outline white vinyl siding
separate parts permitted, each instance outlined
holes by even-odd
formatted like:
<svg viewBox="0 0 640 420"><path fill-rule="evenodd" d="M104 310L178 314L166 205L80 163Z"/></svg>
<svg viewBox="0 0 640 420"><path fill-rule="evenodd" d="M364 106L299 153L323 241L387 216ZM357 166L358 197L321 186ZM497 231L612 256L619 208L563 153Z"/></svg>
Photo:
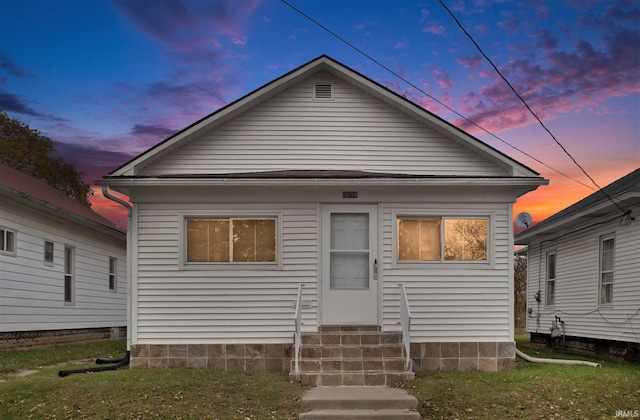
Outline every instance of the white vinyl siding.
<svg viewBox="0 0 640 420"><path fill-rule="evenodd" d="M319 170L360 170L378 172L456 176L507 176L506 171L449 138L339 79L325 73L310 78L276 96L167 155L143 170L142 175L179 174L235 173L294 169ZM331 101L314 101L312 97L314 80L326 76L327 83L333 83L335 98Z"/></svg>
<svg viewBox="0 0 640 420"><path fill-rule="evenodd" d="M198 270L181 270L178 258L181 240L180 225L184 216L185 205L177 204L140 203L137 209L139 219L137 241L138 245L137 292L135 305L137 309L137 336L133 339L138 343L255 342L260 339L269 342L291 342L293 305L299 283L305 283L304 299L316 300L317 260L317 203L278 205L255 205L244 203L242 207L246 214L264 212L279 213L282 235L282 267L278 269L254 267L219 266ZM203 214L213 211L230 213L238 207L232 204L201 204L188 205L188 212ZM313 328L315 324L315 313L306 311L304 315L306 327Z"/></svg>
<svg viewBox="0 0 640 420"><path fill-rule="evenodd" d="M564 321L567 335L599 339L637 342L640 329L640 318L638 314L638 296L640 296L640 283L637 278L640 271L640 225L633 223L627 226L619 226L617 219L607 223L612 215L607 215L599 219L590 219L583 230L567 235L561 229L542 243L534 242L529 244L528 260L527 304L533 313L527 317L527 332L547 333L556 314ZM613 233L615 236L615 251L613 255L613 265L615 269L615 280L612 287L612 292L615 299L613 305L600 305L600 282L599 277L601 272L600 245L602 238ZM556 296L554 308L545 309L534 300L534 296L544 285L544 265L539 262L552 249L562 255L562 259L557 260L556 272L557 278L563 280L556 283ZM540 312L539 322L535 321ZM579 229L574 227L572 231Z"/></svg>
<svg viewBox="0 0 640 420"><path fill-rule="evenodd" d="M195 196L183 196L181 200L165 197L168 201L160 204L157 196L149 195L149 203L142 199L136 206L139 220L137 233L138 253L136 312L137 331L133 339L134 343L212 343L291 342L293 331L293 302L296 296L298 284L303 283L303 300L311 302L311 307L303 310L304 330L313 331L320 316L318 312L318 274L319 242L318 201L341 196L342 189L320 193L300 189L285 195L262 196L262 203L250 203L251 196L238 190L237 196L224 196L229 202L238 197L239 203L196 203ZM464 205L384 203L380 205L384 210L380 222L382 238L379 248L381 259L380 309L382 326L387 330L397 330L399 315L398 282L405 282L414 319L412 334L416 341L492 341L509 340L510 288L509 205L475 202ZM205 211L224 213L241 207L248 215L257 212L278 213L282 231L282 266L278 269L226 269L217 267L206 270L181 270L178 256L180 247L180 225L185 213L201 214ZM453 214L470 217L477 214L490 215L489 261L482 264L463 262L444 262L426 267L401 267L393 262L395 240L392 235L395 214L410 213ZM370 196L371 200L382 202L385 192L378 192L379 196ZM467 199L474 200L480 197L467 194Z"/></svg>
<svg viewBox="0 0 640 420"><path fill-rule="evenodd" d="M95 231L50 217L44 213L16 204L9 200L0 200L0 225L9 221L17 230L16 256L0 255L1 274L0 279L0 293L3 313L0 317L0 332L112 327L126 325L126 263L120 264L118 268L118 293L109 292L105 284L108 271L108 255L117 256L121 261L126 262L126 248L124 237L119 241ZM64 244L75 248L75 305L64 305ZM45 240L54 243L52 264L45 264L43 253Z"/></svg>
<svg viewBox="0 0 640 420"><path fill-rule="evenodd" d="M512 339L509 321L511 308L510 297L510 266L512 259L509 236L510 229L509 204L470 203L454 205L425 203L399 204L384 204L383 228L384 328L390 330L396 329L399 317L399 283L404 283L412 315L411 340L417 342L476 341L507 341ZM427 211L432 214L457 214L471 217L480 214L491 214L488 243L488 261L483 264L471 263L467 261L431 263L426 266L396 264L393 249L396 214L414 214ZM476 197L469 195L468 200L473 201Z"/></svg>

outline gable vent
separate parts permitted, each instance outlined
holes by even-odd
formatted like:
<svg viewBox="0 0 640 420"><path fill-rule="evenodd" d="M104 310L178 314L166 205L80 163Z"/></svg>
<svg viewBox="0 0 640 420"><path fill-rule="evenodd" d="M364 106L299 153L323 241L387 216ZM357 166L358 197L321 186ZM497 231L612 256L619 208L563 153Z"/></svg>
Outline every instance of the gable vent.
<svg viewBox="0 0 640 420"><path fill-rule="evenodd" d="M314 87L314 99L328 100L333 99L333 85L331 84L315 84Z"/></svg>

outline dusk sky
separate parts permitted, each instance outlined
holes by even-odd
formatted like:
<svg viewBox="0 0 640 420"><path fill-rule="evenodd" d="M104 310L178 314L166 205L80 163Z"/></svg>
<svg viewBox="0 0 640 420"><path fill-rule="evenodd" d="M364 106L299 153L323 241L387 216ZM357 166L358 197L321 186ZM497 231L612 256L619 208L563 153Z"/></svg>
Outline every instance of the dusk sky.
<svg viewBox="0 0 640 420"><path fill-rule="evenodd" d="M286 0L291 4L421 90L416 89L309 20L280 0L87 0L1 0L0 19L0 109L52 137L65 159L76 164L89 184L179 130L323 53L402 95L540 173L551 182L517 201L514 213L527 210L537 222L594 192L588 179L539 124L480 53L438 0L409 1L373 0ZM567 150L602 187L640 167L640 1L590 0L443 0L460 22ZM93 208L110 219L125 222L121 207L103 198L99 188L94 188ZM481 126L502 140L477 129L420 90ZM506 142L536 158L525 156ZM566 178L545 165L576 179Z"/></svg>

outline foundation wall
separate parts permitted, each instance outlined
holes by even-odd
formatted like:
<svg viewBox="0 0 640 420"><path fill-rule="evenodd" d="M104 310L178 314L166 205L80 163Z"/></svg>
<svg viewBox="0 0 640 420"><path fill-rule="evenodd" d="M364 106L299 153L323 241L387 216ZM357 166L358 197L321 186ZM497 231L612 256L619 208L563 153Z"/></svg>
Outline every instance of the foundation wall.
<svg viewBox="0 0 640 420"><path fill-rule="evenodd" d="M515 342L437 342L433 343L411 343L410 352L414 371L492 371L511 370L515 369Z"/></svg>
<svg viewBox="0 0 640 420"><path fill-rule="evenodd" d="M139 344L131 346L131 358L130 367L136 368L179 367L202 368L243 371L288 371L293 352L293 344L197 344L171 345L149 344Z"/></svg>
<svg viewBox="0 0 640 420"><path fill-rule="evenodd" d="M636 343L617 341L601 340L583 337L566 336L563 343L561 339L551 339L550 334L531 333L531 344L535 346L554 348L581 355L617 361L624 361L632 363L640 363L640 343Z"/></svg>
<svg viewBox="0 0 640 420"><path fill-rule="evenodd" d="M69 329L53 330L6 332L0 332L0 350L34 348L70 344L79 344L107 340L114 340L126 338L126 327L105 327L103 328Z"/></svg>
<svg viewBox="0 0 640 420"><path fill-rule="evenodd" d="M165 345L144 344L131 347L131 368L183 367L249 371L289 371L293 352L293 344L221 344L209 345L205 344ZM446 343L411 343L411 352L414 371L424 371L450 370L469 371L475 370L486 371L511 370L515 368L515 342L448 342Z"/></svg>

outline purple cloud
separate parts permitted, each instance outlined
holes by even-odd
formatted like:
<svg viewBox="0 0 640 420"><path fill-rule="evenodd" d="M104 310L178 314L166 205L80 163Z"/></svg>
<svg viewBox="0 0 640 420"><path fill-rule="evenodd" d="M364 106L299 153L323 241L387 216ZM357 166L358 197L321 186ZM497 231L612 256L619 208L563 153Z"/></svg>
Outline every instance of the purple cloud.
<svg viewBox="0 0 640 420"><path fill-rule="evenodd" d="M256 8L260 1L255 0L239 3L233 0L218 0L202 2L189 2L178 0L116 0L114 4L118 10L127 16L139 29L156 38L176 50L189 50L195 47L216 44L218 35L225 35L230 37L233 43L246 42L241 24L243 15L250 13Z"/></svg>
<svg viewBox="0 0 640 420"><path fill-rule="evenodd" d="M173 129L157 124L158 125L153 125L135 124L132 129L131 132L132 135L150 136L154 136L158 137L165 138L175 133L177 130Z"/></svg>
<svg viewBox="0 0 640 420"><path fill-rule="evenodd" d="M85 145L55 141L56 149L62 158L67 162L74 164L83 175L84 182L91 185L95 180L100 179L107 174L132 158L135 154L129 154L122 152L107 151L88 144L83 144Z"/></svg>
<svg viewBox="0 0 640 420"><path fill-rule="evenodd" d="M44 120L53 121L66 121L65 119L55 116L41 113L27 105L19 96L8 93L0 92L0 108L7 112L11 112L40 118Z"/></svg>
<svg viewBox="0 0 640 420"><path fill-rule="evenodd" d="M640 91L640 57L638 50L640 32L635 25L627 25L630 16L640 16L639 9L626 12L611 8L605 16L587 16L581 22L589 28L598 28L593 32L605 34L598 40L577 39L572 50L560 50L556 39L546 30L538 31L531 36L535 39L535 46L543 53L542 58L531 54L518 58L512 56L506 64L496 63L506 77L542 120L552 119L559 114L572 112L601 103L610 98L624 96ZM462 113L485 128L496 132L528 124L536 120L527 112L523 112L524 106L504 82L491 72L492 83L483 86L477 91L469 92L459 99L459 108ZM464 66L470 68L478 62L466 58L458 61ZM455 120L462 129L474 130L464 120Z"/></svg>
<svg viewBox="0 0 640 420"><path fill-rule="evenodd" d="M25 78L29 78L34 77L33 73L26 70L21 67L12 60L4 53L0 52L0 68L10 74L16 77Z"/></svg>

